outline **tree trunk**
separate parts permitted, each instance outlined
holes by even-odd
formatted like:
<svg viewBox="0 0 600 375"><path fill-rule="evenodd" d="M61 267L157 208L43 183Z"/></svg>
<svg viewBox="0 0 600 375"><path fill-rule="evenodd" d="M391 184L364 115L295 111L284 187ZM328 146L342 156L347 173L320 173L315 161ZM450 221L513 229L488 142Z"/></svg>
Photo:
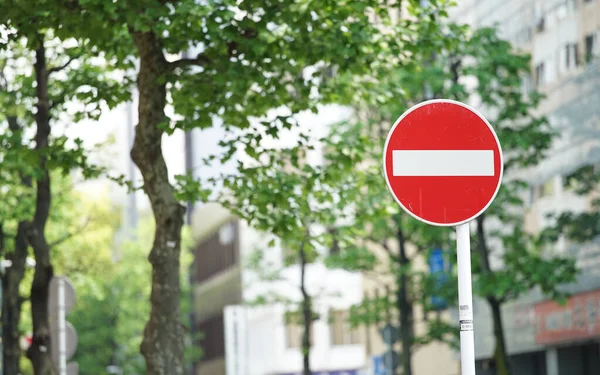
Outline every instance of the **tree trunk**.
<svg viewBox="0 0 600 375"><path fill-rule="evenodd" d="M34 65L36 78L37 111L35 115L37 129L35 137L35 149L39 154L39 160L40 176L36 182L36 206L33 221L28 226L28 240L34 251L36 263L34 277L31 290L31 308L33 327L33 333L32 344L28 351L28 355L31 360L36 375L47 375L56 374L52 361L50 348L51 344L48 308L49 285L53 275L53 271L50 260L50 249L45 236L45 229L49 214L51 203L51 195L50 178L47 165L47 157L45 153L48 147L50 131L50 121L48 91L48 77L44 41L43 37L39 35L39 46L36 52L36 60Z"/></svg>
<svg viewBox="0 0 600 375"><path fill-rule="evenodd" d="M18 288L15 288L12 282L14 279L14 271L8 271L2 278L3 297L2 318L3 361L2 366L4 375L15 375L19 373L19 363L21 352L19 342L19 332L18 328L20 311L20 305L19 301ZM18 291L15 293L15 289Z"/></svg>
<svg viewBox="0 0 600 375"><path fill-rule="evenodd" d="M506 349L502 319L501 312L501 305L494 299L488 299L492 312L495 342L494 359L496 371L496 375L510 375L510 369L508 357Z"/></svg>
<svg viewBox="0 0 600 375"><path fill-rule="evenodd" d="M131 157L139 169L144 181L144 190L150 201L156 224L154 241L149 257L152 268L151 310L149 320L145 328L141 351L145 358L148 375L183 375L185 370L184 363L184 331L180 319L180 252L181 232L185 210L175 197L174 190L169 181L168 170L163 156L161 143L163 132L160 127L167 119L164 113L166 101L166 87L165 76L168 68L160 42L152 32L131 32L140 58L140 70L138 76L139 101L138 110L139 122L136 128L134 143L131 152Z"/></svg>
<svg viewBox="0 0 600 375"><path fill-rule="evenodd" d="M19 327L22 303L22 299L19 293L19 287L24 275L25 270L28 246L25 235L25 223L21 221L18 225L14 251L5 257L12 262L11 267L7 268L2 276L2 317L3 375L17 375L20 371L19 366L21 354L21 350L19 340Z"/></svg>
<svg viewBox="0 0 600 375"><path fill-rule="evenodd" d="M300 256L300 267L301 274L300 287L303 299L302 301L303 329L302 349L303 359L303 375L311 375L310 362L310 340L311 342L310 333L311 335L310 329L312 321L312 313L311 298L306 289L305 282L306 277L305 276L307 263L304 243L301 243L299 254Z"/></svg>
<svg viewBox="0 0 600 375"><path fill-rule="evenodd" d="M496 370L496 375L511 375L510 365L506 349L504 333L502 320L501 303L498 299L492 296L486 298L492 311L494 334L495 338L494 359ZM477 219L477 241L481 259L482 273L487 274L492 272L489 261L489 250L487 246L487 242L485 236L485 229L484 227L485 215L480 215Z"/></svg>
<svg viewBox="0 0 600 375"><path fill-rule="evenodd" d="M111 349L111 355L109 361L110 366L121 366L118 360L120 347L116 335L112 335L110 343ZM113 311L113 315L110 320L110 326L112 330L116 332L118 328L119 318L120 311L119 313L118 306L116 310L117 311ZM118 298L118 297L113 294L113 298Z"/></svg>
<svg viewBox="0 0 600 375"><path fill-rule="evenodd" d="M14 375L20 373L20 364L21 350L19 340L19 328L22 304L23 300L20 295L19 290L25 271L29 245L27 241L26 232L26 222L19 222L17 226L17 232L15 238L13 251L9 253L5 250L4 231L0 228L2 253L6 254L6 258L12 262L11 267L7 268L2 277L2 332L3 354L3 375ZM22 130L20 125L16 117L8 116L7 121L10 129L13 134L19 134ZM22 175L21 180L24 186L31 187L31 177ZM20 136L17 141L20 143Z"/></svg>
<svg viewBox="0 0 600 375"><path fill-rule="evenodd" d="M408 296L408 288L409 280L404 268L409 265L410 261L407 256L406 252L404 236L402 231L400 218L397 219L397 238L399 249L399 255L398 260L401 271L398 276L397 283L397 308L399 316L401 345L402 349L401 356L402 375L412 375L412 347L414 339L414 332L413 305Z"/></svg>

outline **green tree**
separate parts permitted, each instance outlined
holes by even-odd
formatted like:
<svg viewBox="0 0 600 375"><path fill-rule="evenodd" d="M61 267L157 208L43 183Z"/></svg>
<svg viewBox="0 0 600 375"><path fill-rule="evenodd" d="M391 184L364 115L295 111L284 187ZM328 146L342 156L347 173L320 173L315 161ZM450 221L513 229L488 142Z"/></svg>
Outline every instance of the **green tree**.
<svg viewBox="0 0 600 375"><path fill-rule="evenodd" d="M381 95L364 98L360 106L371 122L357 126L341 126L340 139L360 139L359 135L374 138L376 146L364 147L375 152L365 158L378 163L385 134L397 116L411 106L429 97L448 98L462 101L477 98L499 137L505 156L505 180L496 200L486 213L477 219L477 230L472 243L476 251L473 264L475 292L489 303L492 313L496 343L494 356L499 374L510 374L501 317L501 305L537 288L554 298L560 298L559 286L574 279L576 271L572 260L560 257L547 258L545 252L548 242L544 236L525 232L522 227L525 209L522 197L528 184L510 175L516 169L535 165L542 160L555 135L545 118L534 113L542 97L536 92L524 92L521 85L521 77L530 71L529 57L515 52L509 43L499 38L495 29L489 28L472 31L461 25L444 24L441 42L432 44L423 39L421 53L414 53L410 68L386 73L391 78L386 86L381 87ZM388 256L396 268L391 271L397 277L395 298L402 334L402 365L405 375L410 369L410 352L422 340L413 337L412 305L418 301L427 312L430 307L424 299L431 284L424 275L411 272L411 262L404 253L406 244L413 244L422 254L433 247L448 243L440 229L424 227L402 213L386 193L378 167L371 168L362 166L351 172L357 179L347 198L342 200L356 206L359 238L373 239L385 249L391 247L384 242L395 239L397 252ZM489 262L493 252L498 252L504 263L502 269L492 269ZM448 332L447 327L429 323L436 339ZM495 229L485 229L485 223L497 222ZM418 38L430 38L432 34L418 33ZM489 244L496 240L502 245L496 249ZM473 79L473 86L467 86L467 78ZM399 93L401 99L400 104L397 96L385 93ZM497 230L498 224L509 230ZM424 88L428 89L432 95L426 95ZM370 316L363 314L364 320Z"/></svg>
<svg viewBox="0 0 600 375"><path fill-rule="evenodd" d="M31 187L31 170L25 169L22 161L25 155L21 131L16 117L8 112L6 120L9 124L9 128L2 132L2 166L1 177L3 189L2 197L3 201L0 226L0 257L10 262L10 267L2 269L2 332L3 356L2 361L4 374L12 374L18 372L21 351L19 344L19 330L22 304L24 299L20 293L20 285L25 275L28 252L28 244L26 240L25 231L26 220L30 217L31 209L34 205L34 193Z"/></svg>
<svg viewBox="0 0 600 375"><path fill-rule="evenodd" d="M98 170L87 165L87 157L78 140L69 140L57 132L51 133L51 125L62 120L80 120L86 118L97 118L102 104L112 106L127 96L115 91L123 86L122 82L117 85L104 75L108 70L92 62L94 55L82 55L82 46L73 40L62 44L39 20L39 14L15 6L3 14L1 19L7 43L1 53L2 67L2 110L9 136L4 140L10 150L5 161L9 176L17 177L21 184L6 192L20 205L14 212L18 214L3 216L4 229L12 226L11 220L17 219L14 230L15 235L6 232L6 238L14 237L13 249L6 252L16 265L3 277L7 295L3 309L6 345L4 352L7 373L17 373L19 352L17 336L22 298L18 295L28 249L32 248L36 260L35 273L30 294L34 329L33 342L29 355L38 374L53 372L48 349L50 344L47 301L48 284L53 274L50 255L52 245L46 237L45 230L51 210L51 176L56 170L64 173L81 168L85 177L97 175ZM75 102L86 107L73 113L67 113L65 105ZM73 63L80 65L75 69L69 65ZM28 199L24 191L32 191ZM35 134L31 137L31 130L35 128Z"/></svg>
<svg viewBox="0 0 600 375"><path fill-rule="evenodd" d="M50 214L48 224L48 240L51 245L51 255L54 260L56 273L60 275L68 275L74 282L78 293L78 283L89 278L99 277L110 270L111 257L110 250L112 243L113 233L118 222L118 215L106 201L92 201L86 196L73 190L71 179L55 172L52 177L54 184L53 202L57 206ZM29 293L34 273L29 271L21 282L19 295L23 302L21 314L20 325L17 330L17 336L20 337L31 334L32 327L31 304L26 297ZM34 370L30 363L21 361L19 373L32 375ZM21 350L18 351L17 360L21 358Z"/></svg>
<svg viewBox="0 0 600 375"><path fill-rule="evenodd" d="M152 307L142 346L149 374L183 373L183 336L179 322L178 277L181 229L184 211L175 188L170 182L161 147L162 137L177 128L210 127L214 116L221 117L229 130L249 128L249 117L262 117L271 109L288 106L293 114L305 109L315 109L318 103L339 99L339 93L335 86L325 87L321 78L323 71L301 78L303 68L323 63L354 75L369 74L383 48L392 56L399 56L403 42L396 32L384 32L371 21L373 14L384 20L390 20L389 9L398 9L401 5L373 0L357 2L332 3L326 0L288 2L276 0L248 1L209 1L201 4L194 0L165 1L159 0L123 2L57 0L59 15L64 15L66 9L73 13L68 17L88 20L90 29L101 30L95 38L91 33L84 34L101 44L107 53L115 53L113 45L106 42L106 29L121 37L118 43L132 44L140 63L137 78L139 97L138 111L139 121L131 156L141 172L144 182L143 187L151 202L156 224L156 232L149 259L153 267ZM280 128L292 126L289 116L279 116L275 122L267 121L260 128L276 135ZM256 132L231 146L231 150L240 145L250 151L261 134ZM169 56L187 51L192 44L201 51L190 57L171 61ZM166 104L172 104L176 114L183 116L179 120L169 119L164 112ZM123 61L129 57L125 49L120 56ZM380 63L396 64L396 58ZM320 85L319 95L313 95Z"/></svg>
<svg viewBox="0 0 600 375"><path fill-rule="evenodd" d="M577 243L584 243L592 240L600 234L600 200L593 195L597 190L600 179L600 172L598 167L593 164L585 163L566 176L564 185L578 195L583 196L587 196L592 198L588 209L583 212L555 212L550 214L550 218L554 219L554 222L542 231L548 242L556 242L562 236L571 241Z"/></svg>

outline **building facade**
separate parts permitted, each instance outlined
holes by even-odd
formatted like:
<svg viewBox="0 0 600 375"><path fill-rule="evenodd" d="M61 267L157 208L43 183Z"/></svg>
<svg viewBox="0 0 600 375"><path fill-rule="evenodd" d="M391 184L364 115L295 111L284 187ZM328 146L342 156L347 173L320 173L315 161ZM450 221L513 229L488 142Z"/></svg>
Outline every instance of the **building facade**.
<svg viewBox="0 0 600 375"><path fill-rule="evenodd" d="M203 351L202 361L194 365L194 373L203 374L225 374L225 347L224 310L225 306L239 304L242 300L242 292L240 250L241 246L240 223L225 210L215 205L207 205L195 211L192 220L194 224L193 236L196 243L194 250L194 259L191 272L192 298L192 329L194 333L200 332L201 336L195 339L195 344L201 347ZM212 220L202 220L208 217Z"/></svg>
<svg viewBox="0 0 600 375"><path fill-rule="evenodd" d="M197 207L192 218L193 233L197 244L193 266L193 329L202 334L196 343L205 351L202 360L195 365L195 374L234 375L289 375L299 373L302 369L301 341L302 327L286 319L288 310L284 304L275 303L249 307L250 302L261 296L278 295L300 301L299 280L300 274L298 265L282 269L282 281L263 281L256 272L246 266L248 257L255 251L263 249L264 258L276 267L281 267L283 252L281 248L267 246L270 237L255 231L243 222L236 219L220 206L215 204L208 204ZM317 374L358 375L366 362L365 351L360 333L349 328L347 321L349 306L360 303L362 296L362 275L339 270L330 270L320 263L307 265L306 280L308 292L315 297L314 308L318 315L312 326L311 366Z"/></svg>
<svg viewBox="0 0 600 375"><path fill-rule="evenodd" d="M462 0L452 12L453 18L476 27L497 25L502 36L519 49L530 53L532 57L532 75L524 79L525 88L533 86L548 96L539 109L560 133L547 159L522 175L531 185L525 224L528 230L539 230L548 223L547 213L566 210L581 211L590 209L592 198L576 196L564 177L585 164L597 165L600 161L600 69L598 62L600 26L600 0ZM581 273L576 283L564 287L573 294L565 306L558 305L536 291L503 308L503 315L507 348L511 357L513 373L517 375L590 375L600 373L600 335L597 329L600 323L600 309L598 298L600 294L600 241L596 240L584 245L573 244L563 239L557 245L557 252L575 257ZM474 304L476 348L478 374L495 374L493 356L494 344L490 310L485 301L476 300Z"/></svg>

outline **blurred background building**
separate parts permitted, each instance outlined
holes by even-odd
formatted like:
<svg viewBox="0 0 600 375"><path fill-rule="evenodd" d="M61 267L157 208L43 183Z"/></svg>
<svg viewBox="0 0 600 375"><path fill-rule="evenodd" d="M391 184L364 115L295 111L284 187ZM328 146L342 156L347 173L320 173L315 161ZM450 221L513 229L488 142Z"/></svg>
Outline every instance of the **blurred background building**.
<svg viewBox="0 0 600 375"><path fill-rule="evenodd" d="M585 210L590 207L591 199L576 196L564 177L585 164L599 165L600 159L600 73L597 56L600 52L600 0L460 0L452 13L454 19L478 27L498 25L502 36L518 48L532 55L532 75L523 78L524 89L537 88L547 96L540 109L561 135L546 160L530 170L524 171L519 175L533 185L528 197L529 211L526 218L527 230L540 230L547 222L546 214L563 210ZM558 245L558 251L576 257L581 273L577 283L567 286L566 290L573 293L566 306L560 306L544 298L537 290L503 309L505 335L515 375L591 375L600 373L600 240L582 246L573 244L562 239ZM478 374L487 375L495 374L492 352L494 347L492 321L487 302L475 301L475 331Z"/></svg>
<svg viewBox="0 0 600 375"><path fill-rule="evenodd" d="M294 301L300 301L299 279L300 275L298 266L283 267L284 250L276 246L271 248L267 244L270 238L253 230L243 223L238 221L220 206L209 204L196 209L192 221L195 235L198 242L195 252L193 297L194 301L194 328L204 335L198 343L205 349L204 357L196 366L196 374L232 374L240 375L295 374L302 370L301 342L302 326L286 323L286 305L282 303L269 303L253 307L245 304L261 296L284 296ZM320 318L312 323L312 340L311 363L316 373L329 373L353 375L365 364L365 352L357 331L350 330L345 318L350 305L359 303L361 298L361 275L344 271L326 269L323 264L315 263L307 266L307 289L315 298L315 308ZM254 270L247 267L249 256L256 250L262 251L265 259L276 269L282 269L282 281L262 281Z"/></svg>

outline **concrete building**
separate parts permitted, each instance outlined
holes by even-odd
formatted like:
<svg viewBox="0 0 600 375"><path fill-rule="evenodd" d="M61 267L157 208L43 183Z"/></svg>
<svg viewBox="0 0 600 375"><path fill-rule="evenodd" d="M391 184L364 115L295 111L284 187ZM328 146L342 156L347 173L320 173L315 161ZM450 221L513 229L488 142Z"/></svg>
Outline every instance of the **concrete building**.
<svg viewBox="0 0 600 375"><path fill-rule="evenodd" d="M221 375L272 375L296 374L302 370L302 358L300 348L302 330L300 326L286 322L286 308L282 303L251 307L244 304L262 295L275 294L300 301L299 280L299 266L285 268L282 273L284 281L272 282L261 281L254 272L246 267L248 257L255 250L262 249L265 259L276 268L281 268L283 252L281 248L270 248L266 245L270 238L253 230L215 203L196 208L192 221L197 245L195 250L193 299L195 330L201 331L203 335L198 344L205 350L204 357L195 367L195 373ZM342 271L327 270L323 264L316 263L307 266L307 290L315 297L315 310L321 317L312 324L314 346L311 351L311 366L317 374L339 374L356 375L365 364L365 351L358 333L348 329L346 322L348 307L361 301L361 275Z"/></svg>
<svg viewBox="0 0 600 375"><path fill-rule="evenodd" d="M528 230L540 230L547 222L546 213L566 210L582 211L590 208L591 198L576 196L566 183L565 176L581 166L588 164L597 165L600 161L600 69L598 62L600 26L600 0L461 0L451 14L455 19L476 27L498 25L502 36L513 43L515 47L532 54L532 76L525 80L525 84L534 86L547 95L540 109L561 134L546 160L534 168L522 172L532 186L529 198L526 225ZM575 257L581 272L578 282L566 287L573 295L566 306L559 306L536 291L504 308L503 315L507 346L513 365L514 374L541 375L591 375L600 373L600 242L595 240L583 246L560 240L557 252ZM476 348L478 374L494 374L492 352L494 347L490 312L486 302L476 300L474 304Z"/></svg>

